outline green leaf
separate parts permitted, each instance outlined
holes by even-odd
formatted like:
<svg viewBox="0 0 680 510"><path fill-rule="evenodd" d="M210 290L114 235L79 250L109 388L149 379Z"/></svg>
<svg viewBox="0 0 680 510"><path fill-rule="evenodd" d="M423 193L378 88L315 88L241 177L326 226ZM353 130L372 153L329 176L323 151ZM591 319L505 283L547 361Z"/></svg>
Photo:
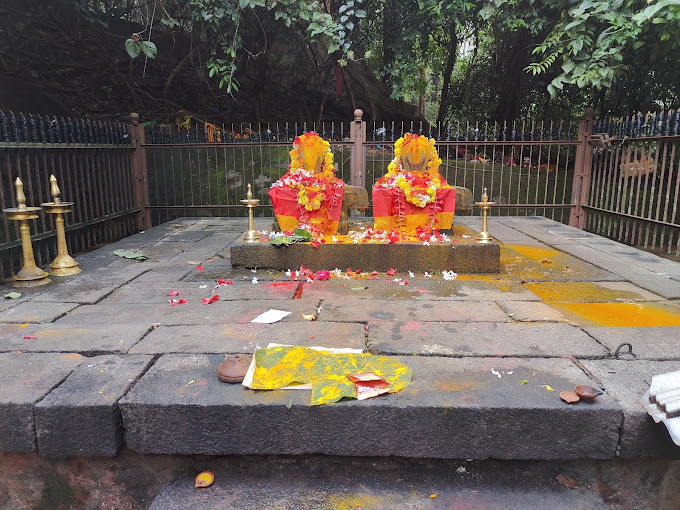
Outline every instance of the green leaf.
<svg viewBox="0 0 680 510"><path fill-rule="evenodd" d="M522 385L524 385L528 384L528 380L522 380L520 381Z"/></svg>
<svg viewBox="0 0 680 510"><path fill-rule="evenodd" d="M150 41L143 41L141 45L142 46L142 50L147 57L154 59L157 53L157 49L156 44Z"/></svg>
<svg viewBox="0 0 680 510"><path fill-rule="evenodd" d="M285 405L287 409L291 409L293 404L292 399L293 398L289 398Z"/></svg>
<svg viewBox="0 0 680 510"><path fill-rule="evenodd" d="M114 250L113 254L120 257L142 261L147 260L148 256L140 253L129 250Z"/></svg>
<svg viewBox="0 0 680 510"><path fill-rule="evenodd" d="M294 235L307 239L311 241L313 237L311 233L308 230L296 228L294 231Z"/></svg>
<svg viewBox="0 0 680 510"><path fill-rule="evenodd" d="M7 299L16 299L20 297L21 297L22 294L17 292L11 292L9 293L4 295L4 298Z"/></svg>
<svg viewBox="0 0 680 510"><path fill-rule="evenodd" d="M132 59L136 58L142 50L142 46L140 41L135 41L132 39L127 39L125 43L125 48L127 52Z"/></svg>
<svg viewBox="0 0 680 510"><path fill-rule="evenodd" d="M366 14L367 15L365 11L360 9L361 10L357 10L355 14L356 17L361 19L366 18Z"/></svg>

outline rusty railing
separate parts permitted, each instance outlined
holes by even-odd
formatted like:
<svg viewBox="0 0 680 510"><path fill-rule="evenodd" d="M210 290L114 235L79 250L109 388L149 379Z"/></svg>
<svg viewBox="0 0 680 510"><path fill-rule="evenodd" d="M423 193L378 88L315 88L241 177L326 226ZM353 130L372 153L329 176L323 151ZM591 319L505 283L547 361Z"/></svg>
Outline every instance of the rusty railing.
<svg viewBox="0 0 680 510"><path fill-rule="evenodd" d="M23 181L28 206L38 206L42 203L51 201L49 180L51 173L57 177L64 201L74 202L73 212L66 214L67 243L71 253L84 252L104 243L111 242L136 232L141 225L139 215L140 208L135 193L137 183L133 177L133 162L131 157L134 147L129 127L120 123L7 113L0 111L0 205L2 209L16 207L13 181L18 177ZM0 280L8 278L21 267L21 246L17 225L3 215L0 225ZM56 254L55 228L52 216L40 211L40 218L30 221L30 225L36 262L39 266L47 266Z"/></svg>

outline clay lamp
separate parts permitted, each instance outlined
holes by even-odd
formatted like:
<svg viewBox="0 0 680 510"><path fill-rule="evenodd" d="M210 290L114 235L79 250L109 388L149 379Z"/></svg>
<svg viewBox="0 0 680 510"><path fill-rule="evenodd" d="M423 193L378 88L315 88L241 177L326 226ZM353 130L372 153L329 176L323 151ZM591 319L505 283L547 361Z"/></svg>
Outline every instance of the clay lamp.
<svg viewBox="0 0 680 510"><path fill-rule="evenodd" d="M603 392L591 386L585 385L577 385L574 389L575 393L582 399L585 401L594 401L596 397L603 394Z"/></svg>

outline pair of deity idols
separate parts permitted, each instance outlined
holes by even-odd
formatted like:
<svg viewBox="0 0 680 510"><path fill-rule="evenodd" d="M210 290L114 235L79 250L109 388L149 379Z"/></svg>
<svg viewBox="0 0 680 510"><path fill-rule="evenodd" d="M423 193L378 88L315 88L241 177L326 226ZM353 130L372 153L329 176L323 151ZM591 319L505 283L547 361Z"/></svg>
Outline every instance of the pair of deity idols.
<svg viewBox="0 0 680 510"><path fill-rule="evenodd" d="M375 183L372 190L375 230L396 230L405 235L415 234L418 229L451 229L455 207L455 189L447 184L438 169L441 163L432 139L408 133L394 144L395 157L389 165L387 173ZM291 161L288 172L271 186L269 193L279 226L284 231L305 227L320 235L336 235L340 218L345 183L334 174L333 159L329 143L313 132L298 136L290 153Z"/></svg>

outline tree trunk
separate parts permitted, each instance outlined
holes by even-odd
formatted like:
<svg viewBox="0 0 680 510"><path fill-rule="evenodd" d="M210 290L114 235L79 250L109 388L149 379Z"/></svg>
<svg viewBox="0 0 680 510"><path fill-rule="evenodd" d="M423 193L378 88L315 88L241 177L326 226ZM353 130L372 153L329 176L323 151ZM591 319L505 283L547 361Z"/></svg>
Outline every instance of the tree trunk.
<svg viewBox="0 0 680 510"><path fill-rule="evenodd" d="M455 24L452 23L450 30L450 35L451 39L449 47L449 54L447 58L447 62L444 74L444 79L441 94L441 100L437 117L437 122L442 122L446 116L449 107L451 91L449 90L453 70L457 57L457 51L458 43L457 34L455 28Z"/></svg>
<svg viewBox="0 0 680 510"><path fill-rule="evenodd" d="M395 52L390 46L390 41L394 40L395 34L399 31L396 23L397 7L397 0L386 0L383 10L382 45L384 68L390 68L395 59ZM389 75L387 75L384 80L389 86Z"/></svg>
<svg viewBox="0 0 680 510"><path fill-rule="evenodd" d="M423 68L421 76L420 92L419 99L419 111L424 118L426 115L426 98L425 94L427 79L427 74L425 69Z"/></svg>
<svg viewBox="0 0 680 510"><path fill-rule="evenodd" d="M509 121L516 119L519 114L521 99L521 88L524 75L524 70L529 52L530 34L527 30L520 30L517 36L516 41L504 62L499 62L498 67L503 69L499 75L503 77L500 83L500 87L498 98L498 104L494 114L494 120L498 122Z"/></svg>

